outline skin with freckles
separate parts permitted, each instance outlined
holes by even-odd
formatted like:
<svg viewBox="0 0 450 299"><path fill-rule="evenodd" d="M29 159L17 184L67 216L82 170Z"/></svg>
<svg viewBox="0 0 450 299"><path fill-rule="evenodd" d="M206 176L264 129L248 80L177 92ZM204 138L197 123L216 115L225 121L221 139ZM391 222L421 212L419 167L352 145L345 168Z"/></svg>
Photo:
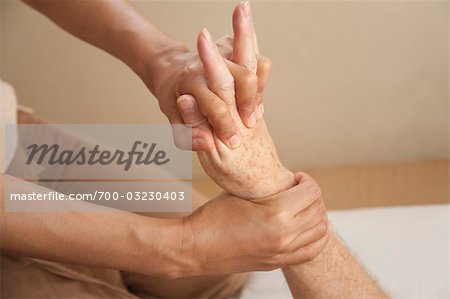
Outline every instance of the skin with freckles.
<svg viewBox="0 0 450 299"><path fill-rule="evenodd" d="M260 65L256 58L259 54L249 4L242 4L237 6L233 14L233 28L237 34L234 38L235 45L232 57L233 62L224 61L219 50L206 28L199 34L197 44L199 56L203 66L209 89L221 97L228 106L233 125L237 128L242 142L240 147L232 149L228 147L220 140L210 124L210 120L202 111L195 96L191 95L181 95L177 101L179 110L184 122L193 126L193 138L192 142L195 147L205 147L210 150L198 152L199 161L206 172L219 186L242 198L253 199L271 195L284 190L294 185L294 175L281 164L275 147L262 117L264 111L263 105L259 103L255 113L255 125L249 129L240 118L237 98L252 97L256 92L258 101L262 100L262 89L258 88L245 94L237 85L233 89L233 79L258 82L258 69ZM265 65L266 69L270 63Z"/></svg>
<svg viewBox="0 0 450 299"><path fill-rule="evenodd" d="M278 178L285 176L289 179L288 171L282 167L263 120L261 120L253 127L248 129L238 125L241 132L243 143L239 149L227 151L216 137L212 150L197 154L205 170L217 183L230 192L237 194L243 197L252 198L253 192L261 192L259 188L255 191L254 186L262 187L263 192L272 192L286 188L286 181L279 181ZM294 298L387 298L386 294L338 239L334 234L330 233L329 241L323 250L317 256L312 254L310 262L289 265L285 264L282 268L291 291ZM216 81L215 85L208 86L213 90L221 91L217 82L222 78L230 78L226 68L219 57L218 50L208 37L208 33L204 31L199 36L198 46L200 57L205 67L206 78L210 81ZM201 121L203 116L196 106L195 98L188 96L178 99L178 106L185 122L192 124L200 124L195 129L209 131L214 135L207 123ZM248 52L239 63L251 69L256 58L252 58L252 47L247 47ZM236 107L230 101L231 111L236 111ZM253 54L257 53L257 47L255 42ZM261 184L261 180L268 185L266 189ZM232 112L235 121L237 114ZM241 172L234 172L237 168Z"/></svg>
<svg viewBox="0 0 450 299"><path fill-rule="evenodd" d="M140 288L165 286L155 276L169 278L197 275L194 280L186 279L179 289L174 286L173 279L167 281L166 288L162 293L169 297L180 298L179 294L171 296L171 291L179 291L185 297L198 298L187 294L186 284L194 291L199 291L221 279L220 277L198 277L204 275L273 268L285 263L297 263L309 260L321 251L327 242L324 209L314 192L304 200L316 199L317 203L292 209L293 205L301 202L304 186L285 197L267 182L266 186L260 185L260 191L243 192L248 198L266 194L278 193L273 197L259 201L245 201L226 192L186 218L164 219L137 216L131 213L87 215L77 213L44 215L10 215L2 219L2 233L10 252L63 262L109 267L135 273L152 275L153 286L143 275L137 284ZM207 117L208 130L192 130L207 137L205 142L194 142L194 150L210 150L214 143L225 147L215 153L225 154L225 149L237 148L242 142L242 135L248 140L253 139L255 145L267 143L245 128L259 126L262 115L261 97L270 69L270 61L257 53L254 61L248 61L248 49L254 48L254 31L247 5L239 4L233 15L233 38L226 37L216 42L231 76L227 78L210 76L208 81L204 72L214 72L210 65L201 63L200 55L190 52L182 45L166 36L123 0L103 1L72 0L68 1L40 0L25 0L28 4L40 11L62 28L83 40L106 51L129 65L157 97L161 108L172 123L181 123L176 100L180 94L192 94L196 96L199 110ZM259 154L247 146L242 151L243 161L250 162L249 156L256 154L263 158L276 154L273 147L264 148ZM232 169L232 161L222 161L221 168L235 178L232 184L244 182ZM271 173L279 163L274 159L266 168ZM278 196L291 205L271 204L279 201ZM86 234L92 224L97 228L94 233ZM111 243L97 240L118 240L111 249ZM208 49L201 48L203 57L209 55ZM57 230L47 231L50 222ZM222 248L217 247L219 237ZM60 240L72 240L68 244ZM294 185L293 175L289 175ZM295 216L286 212L300 214Z"/></svg>
<svg viewBox="0 0 450 299"><path fill-rule="evenodd" d="M299 225L296 238L288 230L305 219L323 219L324 208L319 204L313 204L312 214L297 211L301 217L286 214L294 206L288 205L281 211L277 209L290 199L296 201L302 195L292 194L281 202L271 197L276 206L266 205L264 216L260 214L262 205L256 201L245 201L226 193L183 220L190 233L180 232L180 220L148 218L126 213L93 215L77 214L27 215L9 214L1 218L2 235L11 252L68 262L108 267L145 274L174 278L183 275L203 275L226 271L265 269L282 266L295 298L371 298L381 294L376 285L333 235L329 241L321 222L304 232ZM206 30L199 38L199 55L192 53L184 46L166 36L123 0L107 1L84 1L24 0L44 14L62 28L85 41L106 51L129 65L157 97L162 110L172 123L182 123L181 113L185 122L193 125L193 150L202 150L199 157L208 174L225 189L246 198L254 198L277 193L295 184L294 176L281 165L262 118L261 94L267 80L271 62L259 54L248 2L240 4L233 13L234 39L222 39L216 44L231 43L233 49L223 59ZM221 246L236 249L224 253L219 246L211 246L221 240ZM100 228L94 234L83 234L92 227ZM67 243L60 240L73 240L73 236L79 236L78 242ZM179 243L190 249L177 251ZM254 253L260 253L259 265ZM73 243L82 249L74 251ZM110 243L110 239L117 240L113 247ZM153 242L158 235L158 243ZM262 241L255 240L258 235Z"/></svg>
<svg viewBox="0 0 450 299"><path fill-rule="evenodd" d="M234 194L240 197L250 199L259 198L277 193L291 187L294 183L294 175L282 165L279 159L275 148L264 121L261 120L251 129L246 128L243 124L239 124L237 113L233 113L242 137L243 143L239 148L233 150L228 148L216 137L214 137L215 144L211 150L207 152L198 152L198 158L203 168L214 181L225 190L229 190ZM179 105L182 115L186 115L185 121L194 123L198 120L195 115L201 116L193 98L189 96L184 96L179 99ZM209 130L209 125L203 122L198 128ZM185 114L193 113L189 116Z"/></svg>

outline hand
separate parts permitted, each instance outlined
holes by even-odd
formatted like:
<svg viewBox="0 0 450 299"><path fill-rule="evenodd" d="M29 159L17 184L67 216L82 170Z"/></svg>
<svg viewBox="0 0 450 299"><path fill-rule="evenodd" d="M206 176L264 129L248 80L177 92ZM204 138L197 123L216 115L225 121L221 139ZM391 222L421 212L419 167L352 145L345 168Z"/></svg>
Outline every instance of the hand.
<svg viewBox="0 0 450 299"><path fill-rule="evenodd" d="M240 144L241 137L237 125L231 115L229 104L230 97L224 97L232 94L233 102L237 102L240 118L239 122L249 127L253 126L261 115L261 95L268 78L270 67L270 61L259 54L255 62L254 69L258 68L257 74L232 62L238 62L245 52L240 49L246 49L249 45L245 43L248 39L255 39L252 20L249 16L249 5L241 4L236 7L233 18L234 40L228 37L223 37L215 42L221 51L221 60L226 60L230 71L229 76L221 79L221 93L217 93L207 87L216 83L206 80L202 64L197 53L193 53L184 48L178 48L169 51L160 59L160 66L156 72L154 67L148 70L153 74L144 75L144 80L158 99L162 111L172 124L184 123L177 109L176 99L181 95L188 94L195 96L200 110L207 119L217 137L227 146L231 148L237 148ZM181 137L174 132L175 141L179 147L186 148ZM192 149L197 150L205 150L202 143L194 143ZM212 137L208 135L200 135L201 139L209 139L208 143L212 144ZM244 43L233 54L233 45ZM211 35L205 30L204 35L213 44Z"/></svg>
<svg viewBox="0 0 450 299"><path fill-rule="evenodd" d="M184 260L195 261L188 265L188 273L182 273L183 276L209 275L273 269L286 265L298 264L310 261L324 248L328 241L329 229L325 206L321 197L319 188L312 178L300 172L296 177L298 185L288 190L267 198L250 201L243 200L228 193L224 193L198 209L184 220L183 239L180 247L191 255Z"/></svg>
<svg viewBox="0 0 450 299"><path fill-rule="evenodd" d="M185 123L193 125L192 136L192 145L197 148L207 148L208 150L198 153L199 160L207 173L215 182L225 190L237 196L248 199L265 197L287 189L295 183L293 174L284 167L279 160L276 150L262 118L251 128L246 127L240 119L234 93L227 88L232 77L230 62L224 62L217 47L208 37L208 33L204 31L199 34L198 41L198 48L199 56L203 65L209 88L213 92L217 94L227 102L232 120L238 130L244 145L236 149L231 149L225 146L212 129L209 123L209 118L204 116L194 97L190 95L184 95L178 98L178 108ZM234 51L239 53L237 63L247 70L255 74L256 57L259 53L254 35L250 34L243 37L240 42L234 44ZM234 74L235 81L240 79L240 74ZM234 19L240 14L235 12Z"/></svg>

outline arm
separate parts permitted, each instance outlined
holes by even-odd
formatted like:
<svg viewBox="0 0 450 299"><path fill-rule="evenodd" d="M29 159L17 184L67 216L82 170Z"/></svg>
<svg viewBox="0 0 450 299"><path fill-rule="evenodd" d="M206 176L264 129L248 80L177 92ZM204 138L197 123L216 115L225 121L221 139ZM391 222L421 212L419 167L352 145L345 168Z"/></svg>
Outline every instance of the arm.
<svg viewBox="0 0 450 299"><path fill-rule="evenodd" d="M154 218L121 211L81 212L3 212L0 219L1 249L6 253L66 263L104 267L162 278L174 278L207 275L216 275L278 268L284 259L292 263L299 263L309 259L309 252L322 250L326 243L324 239L323 204L314 195L317 190L310 184L299 184L285 192L252 202L224 193L207 203L190 215L180 218ZM4 208L4 185L12 178L0 175L0 204ZM50 190L31 183L22 182L30 192L40 192L45 193ZM287 248L282 246L287 241L292 244Z"/></svg>
<svg viewBox="0 0 450 299"><path fill-rule="evenodd" d="M249 129L242 125L238 126L243 137L243 146L237 149L231 150L226 148L216 139L215 148L210 152L199 152L198 156L206 172L220 185L228 191L249 199L255 198L262 193L271 194L285 190L292 182L293 174L283 167L277 156L275 148L262 118L255 126ZM286 260L282 268L294 298L386 298L385 293L336 237L330 230L330 239L323 251L317 253L313 251L309 252L309 262L289 264ZM205 67L208 82L213 82L210 88L220 91L221 78L225 77L228 70L219 58L218 51L214 44L209 42L203 31L199 36L198 45L201 60ZM184 120L188 123L194 121L198 122L204 119L192 96L182 96L178 101L178 106ZM246 48L247 53L238 64L248 66L254 65L256 45ZM299 181L309 182L318 187L314 180L307 175L303 175ZM208 124L205 123L197 129L208 130ZM248 39L247 43L251 43L252 39Z"/></svg>
<svg viewBox="0 0 450 299"><path fill-rule="evenodd" d="M43 259L60 262L84 265L99 266L165 277L177 276L184 266L183 253L173 244L178 244L180 237L180 219L161 219L145 217L131 213L113 210L112 212L6 212L2 211L0 222L1 247L2 251L12 254ZM4 197L5 193L4 186L10 178L0 175L0 203L3 208L5 201ZM50 190L34 184L23 182L30 191L41 191L46 192ZM158 236L158 243L153 242L150 236Z"/></svg>
<svg viewBox="0 0 450 299"><path fill-rule="evenodd" d="M152 93L157 97L161 110L168 118L171 123L183 123L175 104L177 97L186 93L195 95L203 112L208 118L217 135L227 146L234 148L240 146L240 137L225 101L212 92L207 87L203 72L196 53L192 53L182 44L168 37L142 15L126 0L111 0L107 1L97 0L70 0L65 1L53 0L23 0L29 5L45 15L62 28L77 37L107 52L126 63L143 81ZM264 83L268 74L268 68L265 71L266 59L261 55L258 60L261 66L259 76L261 80L235 80L237 86L242 90L254 90L250 95L238 96L241 117L246 125L250 126L254 125L251 116L257 107L256 86L258 81L260 87L264 87ZM223 53L224 57L230 57L232 52L228 50ZM178 145L182 147L182 141L175 139ZM192 150L207 150L207 148L194 148ZM248 71L248 76L256 77ZM174 138L182 138L175 135Z"/></svg>
<svg viewBox="0 0 450 299"><path fill-rule="evenodd" d="M22 0L27 4L45 15L63 29L84 41L101 49L121 60L141 77L144 73L144 66L152 70L148 75L149 76L147 84L153 93L155 89L156 77L167 62L168 53L187 52L186 46L169 38L137 11L132 6L128 1L119 0L101 1L96 0L92 1L78 0L63 1L53 0Z"/></svg>

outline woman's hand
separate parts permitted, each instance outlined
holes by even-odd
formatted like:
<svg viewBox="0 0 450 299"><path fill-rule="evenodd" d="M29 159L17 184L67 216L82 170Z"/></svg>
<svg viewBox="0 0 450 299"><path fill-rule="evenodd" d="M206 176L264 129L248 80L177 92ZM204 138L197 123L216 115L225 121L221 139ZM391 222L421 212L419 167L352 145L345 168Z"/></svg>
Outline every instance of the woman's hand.
<svg viewBox="0 0 450 299"><path fill-rule="evenodd" d="M273 196L252 201L247 201L229 194L225 193L204 205L184 220L183 233L183 239L179 247L191 254L183 260L194 261L186 266L188 273L178 273L183 276L209 275L273 269L287 265L298 264L310 261L323 249L328 241L329 229L325 206L322 200L319 187L312 178L305 174L297 173L296 178L298 184L292 188Z"/></svg>
<svg viewBox="0 0 450 299"><path fill-rule="evenodd" d="M154 64L141 76L158 99L161 110L168 118L171 124L184 123L177 109L177 98L182 94L192 94L196 99L200 110L207 119L217 137L229 148L237 148L241 143L240 131L238 125L233 117L228 100L223 96L233 94L233 103L236 89L236 102L240 118L239 122L249 127L254 126L262 114L261 101L261 94L267 81L270 68L270 60L260 55L255 60L255 64L251 66L254 70L258 69L258 73L239 66L239 62L245 59L246 49L250 45L245 41L255 39L252 18L251 20L248 4L243 3L237 6L234 12L233 18L234 40L228 37L221 38L215 42L221 52L221 60L226 61L230 72L229 77L221 78L220 93L208 87L216 83L206 80L204 68L197 53L193 53L182 47L176 47L165 51L158 61L159 66L155 68ZM186 147L181 137L174 132L175 141L179 147ZM199 142L192 146L193 150L206 150ZM204 36L213 44L212 38L206 31ZM204 135L203 137L212 141L210 136Z"/></svg>

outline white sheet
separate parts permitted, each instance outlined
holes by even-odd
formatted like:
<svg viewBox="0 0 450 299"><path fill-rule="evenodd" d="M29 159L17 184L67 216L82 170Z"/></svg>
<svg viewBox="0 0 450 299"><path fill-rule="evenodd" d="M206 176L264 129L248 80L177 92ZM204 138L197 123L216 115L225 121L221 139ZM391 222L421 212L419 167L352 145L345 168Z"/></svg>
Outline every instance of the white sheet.
<svg viewBox="0 0 450 299"><path fill-rule="evenodd" d="M393 298L408 298L439 299L450 298L450 280L449 276L450 262L450 205L425 205L421 206L379 208L330 212L329 216L335 229L352 251L378 280ZM276 299L291 298L287 285L280 270L268 272L253 272L247 286L240 297L242 299Z"/></svg>

